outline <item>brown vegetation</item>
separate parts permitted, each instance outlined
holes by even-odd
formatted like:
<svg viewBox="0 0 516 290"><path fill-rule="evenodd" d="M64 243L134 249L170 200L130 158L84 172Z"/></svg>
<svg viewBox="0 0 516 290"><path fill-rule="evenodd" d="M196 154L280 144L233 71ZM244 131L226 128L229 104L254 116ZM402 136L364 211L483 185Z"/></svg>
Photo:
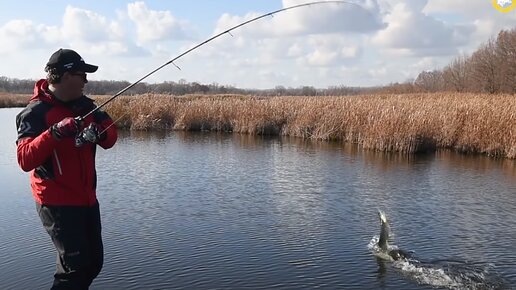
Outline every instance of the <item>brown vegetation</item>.
<svg viewBox="0 0 516 290"><path fill-rule="evenodd" d="M0 108L17 107L22 107L26 106L31 96L26 94L18 94L4 93L0 92Z"/></svg>
<svg viewBox="0 0 516 290"><path fill-rule="evenodd" d="M516 97L512 95L484 95L460 93L435 94L388 95L339 96L329 97L283 97L261 98L245 96L194 96L176 97L168 95L155 95L123 96L109 104L106 109L116 121L119 127L137 130L201 130L293 136L310 139L343 141L355 143L367 148L384 151L397 151L411 153L447 148L466 153L482 153L492 156L516 158ZM99 97L97 101L102 102L105 98Z"/></svg>

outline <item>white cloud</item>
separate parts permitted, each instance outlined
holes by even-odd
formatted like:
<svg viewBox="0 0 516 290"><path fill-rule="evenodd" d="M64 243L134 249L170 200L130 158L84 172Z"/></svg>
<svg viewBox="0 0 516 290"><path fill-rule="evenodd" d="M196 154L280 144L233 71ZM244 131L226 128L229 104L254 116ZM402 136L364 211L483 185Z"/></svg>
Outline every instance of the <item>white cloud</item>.
<svg viewBox="0 0 516 290"><path fill-rule="evenodd" d="M500 30L513 28L516 21L516 13L501 13L494 8L491 0L487 1L455 0L451 1L447 0L431 0L422 12L432 14L441 13L439 14L451 15L460 19L462 25L466 25L473 28L473 33L467 35L467 41L469 44L468 51L474 51L480 43L485 42L488 38L496 35Z"/></svg>
<svg viewBox="0 0 516 290"><path fill-rule="evenodd" d="M136 24L138 41L141 43L156 41L160 41L184 39L189 39L189 25L185 22L177 19L168 11L157 11L149 9L144 2L134 2L127 5L127 12L130 20L131 20Z"/></svg>
<svg viewBox="0 0 516 290"><path fill-rule="evenodd" d="M71 6L67 6L63 17L62 28L63 39L69 39L80 40L86 42L100 42L115 39L121 39L124 35L120 27L116 22L107 20L105 17L95 12L82 9Z"/></svg>
<svg viewBox="0 0 516 290"><path fill-rule="evenodd" d="M300 57L302 54L304 50L302 46L298 43L292 43L288 49L287 54L288 57L294 57L292 58Z"/></svg>
<svg viewBox="0 0 516 290"><path fill-rule="evenodd" d="M36 28L30 20L12 20L0 27L0 37L2 40L2 44L0 47L0 53L7 53L19 49L25 49L37 43L39 38L38 33Z"/></svg>
<svg viewBox="0 0 516 290"><path fill-rule="evenodd" d="M231 31L232 37L222 37L213 42L209 47L203 49L204 56L221 57L221 51L230 51L232 57L239 58L244 50L248 54L253 54L259 60L250 61L250 57L244 57L244 62L231 62L240 64L269 65L275 63L274 59L297 59L297 64L312 66L336 66L352 59L357 59L361 53L361 40L357 43L352 43L358 38L351 36L380 29L385 26L379 21L379 11L375 1L367 1L363 8L350 4L321 4L303 8L291 10L277 14L272 18L265 18ZM261 15L260 13L251 12L243 16L224 14L218 20L213 35L223 32L232 27ZM299 2L283 1L283 7L301 4ZM237 48L237 42L241 40Z"/></svg>
<svg viewBox="0 0 516 290"><path fill-rule="evenodd" d="M77 50L88 51L92 54L100 54L113 56L118 55L146 55L145 50L135 44L131 39L124 29L123 25L120 21L107 19L106 17L95 12L78 8L71 6L67 6L63 18L62 27L54 33L54 41L61 47L67 46L72 47ZM60 34L60 38L56 35Z"/></svg>
<svg viewBox="0 0 516 290"><path fill-rule="evenodd" d="M375 78L379 77L383 77L387 75L387 71L388 72L386 67L381 67L377 68L369 69L368 72L370 76Z"/></svg>
<svg viewBox="0 0 516 290"><path fill-rule="evenodd" d="M432 0L424 7L423 12L428 13L454 13L461 14L465 18L473 19L475 18L484 17L488 15L492 12L497 12L492 8L491 0L487 1L456 0L451 1L449 0Z"/></svg>
<svg viewBox="0 0 516 290"><path fill-rule="evenodd" d="M251 25L242 27L232 33L244 34L250 37L276 37L295 36L311 34L342 33L364 33L377 30L383 28L384 24L380 20L379 13L374 1L366 1L372 5L360 5L349 3L338 3L318 4L303 8L290 10L277 14L272 18L267 18L257 21ZM244 16L238 16L226 14L222 15L217 22L216 28L214 34L220 33L245 21L250 20L261 15L261 13L254 13L249 13ZM284 8L309 2L311 1L301 1L283 0L283 6Z"/></svg>
<svg viewBox="0 0 516 290"><path fill-rule="evenodd" d="M360 48L357 46L348 46L342 48L340 53L343 58L354 58L358 56L360 52Z"/></svg>
<svg viewBox="0 0 516 290"><path fill-rule="evenodd" d="M302 64L313 66L338 66L344 63L348 63L355 61L357 61L361 54L361 49L359 45L347 38L340 35L332 35L331 37L314 35L309 37L305 45L310 52L303 57L299 58ZM359 42L359 38L354 38Z"/></svg>
<svg viewBox="0 0 516 290"><path fill-rule="evenodd" d="M409 66L414 72L415 73L432 70L440 69L443 65L443 61L440 61L440 59L435 57L422 57L417 61Z"/></svg>
<svg viewBox="0 0 516 290"><path fill-rule="evenodd" d="M21 49L32 50L43 50L50 51L62 47L72 47L77 50L85 51L89 51L94 54L123 55L139 55L144 54L144 50L136 45L128 36L122 27L122 24L114 20L109 20L105 17L95 12L74 7L69 5L66 8L62 18L62 23L58 26L50 26L43 24L36 24L29 20L13 20L0 27L0 37L4 40L3 44L0 48L0 53L13 53Z"/></svg>
<svg viewBox="0 0 516 290"><path fill-rule="evenodd" d="M338 52L332 51L328 51L320 50L316 49L316 50L306 56L306 60L309 65L316 66L328 66L334 64L338 58Z"/></svg>
<svg viewBox="0 0 516 290"><path fill-rule="evenodd" d="M182 66L189 70L194 66L217 68L230 72L233 77L253 79L241 82L251 83L255 82L258 87L265 87L259 81L265 82L265 78L258 77L258 71L268 71L272 67L277 74L289 80L285 84L303 81L310 82L313 77L322 77L327 84L337 84L345 77L347 81L354 81L363 85L396 81L403 81L412 74L418 74L417 69L412 65L416 61L406 56L434 55L445 61L425 64L434 68L435 63L443 63L454 55L458 47L469 39L471 24L452 24L439 20L422 12L427 2L375 1L370 0L364 3L372 17L360 20L376 24L375 30L357 29L352 26L335 33L330 22L317 19L317 25L312 25L315 12L314 7L304 8L288 11L235 30L229 35L221 37L182 59ZM260 14L252 12L243 16L224 14L219 19L213 35ZM385 50L402 57L394 62L390 58L383 66L374 65L371 56L382 57ZM332 16L332 12L323 12L324 19L341 20ZM355 14L347 8L338 13ZM406 34L415 25L413 36ZM334 71L331 67L342 67L346 69ZM193 42L183 48L193 47L197 42ZM220 74L214 74L213 78L223 78ZM394 33L398 33L405 37L396 38ZM335 11L337 5L327 4ZM303 71L311 77L302 78ZM423 62L418 68L427 69ZM351 68L355 69L350 75L346 74ZM430 30L427 34L420 32L426 29ZM382 21L390 25L383 27ZM284 6L289 5L288 1L284 1ZM202 74L209 75L205 69ZM382 36L388 40L383 40L378 35ZM372 35L378 37L371 40Z"/></svg>
<svg viewBox="0 0 516 290"><path fill-rule="evenodd" d="M283 22L281 28L288 32L295 33L313 33L317 34L326 33L365 33L378 30L385 26L380 17L377 1L370 0L360 4L350 2L348 3L340 3L311 5L306 8L293 10L282 14ZM288 7L305 3L313 2L309 0L282 0L283 7Z"/></svg>
<svg viewBox="0 0 516 290"><path fill-rule="evenodd" d="M384 16L384 21L388 23L387 28L378 32L372 39L372 43L391 51L397 52L398 54L419 55L451 55L457 53L457 47L468 43L468 35L472 34L473 30L472 26L462 25L458 26L448 24L431 16L427 15L422 12L425 2L421 3L417 1L400 1L393 5L391 10Z"/></svg>

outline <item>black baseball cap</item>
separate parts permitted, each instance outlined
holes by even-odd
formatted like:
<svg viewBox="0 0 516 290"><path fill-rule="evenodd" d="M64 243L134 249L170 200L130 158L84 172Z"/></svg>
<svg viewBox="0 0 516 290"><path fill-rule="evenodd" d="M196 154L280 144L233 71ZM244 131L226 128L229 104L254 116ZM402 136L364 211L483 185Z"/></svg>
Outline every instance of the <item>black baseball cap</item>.
<svg viewBox="0 0 516 290"><path fill-rule="evenodd" d="M85 63L82 57L76 52L70 49L62 49L62 48L52 54L47 64L48 67L55 68L64 72L69 71L81 71L89 73L97 72L98 66L93 65Z"/></svg>

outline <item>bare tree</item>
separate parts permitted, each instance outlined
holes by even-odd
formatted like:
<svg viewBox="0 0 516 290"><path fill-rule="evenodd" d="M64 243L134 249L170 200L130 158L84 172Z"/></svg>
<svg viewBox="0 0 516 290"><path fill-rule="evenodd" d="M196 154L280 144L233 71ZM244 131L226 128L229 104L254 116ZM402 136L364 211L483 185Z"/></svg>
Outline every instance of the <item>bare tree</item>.
<svg viewBox="0 0 516 290"><path fill-rule="evenodd" d="M512 93L516 92L516 29L512 29L507 31L503 30L499 33L496 42L496 52L498 59L499 63L500 81L501 91L505 92Z"/></svg>
<svg viewBox="0 0 516 290"><path fill-rule="evenodd" d="M471 75L473 81L472 85L476 88L474 89L490 93L496 93L500 91L500 62L496 52L496 42L491 38L487 43L482 45L477 51L472 54L471 59L472 68Z"/></svg>
<svg viewBox="0 0 516 290"><path fill-rule="evenodd" d="M429 92L436 92L442 90L444 87L444 83L443 74L441 71L437 70L432 70L434 71L424 71L419 74L414 83L416 86L424 91Z"/></svg>
<svg viewBox="0 0 516 290"><path fill-rule="evenodd" d="M458 92L462 92L466 90L468 81L469 60L466 55L460 55L452 61L449 65L444 68L443 73L443 77L446 88L454 90Z"/></svg>

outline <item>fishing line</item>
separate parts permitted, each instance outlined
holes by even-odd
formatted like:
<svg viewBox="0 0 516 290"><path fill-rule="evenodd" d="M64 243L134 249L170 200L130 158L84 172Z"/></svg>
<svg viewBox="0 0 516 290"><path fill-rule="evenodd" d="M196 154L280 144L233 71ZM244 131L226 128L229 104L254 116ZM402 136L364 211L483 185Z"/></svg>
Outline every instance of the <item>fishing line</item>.
<svg viewBox="0 0 516 290"><path fill-rule="evenodd" d="M133 83L127 86L118 92L103 103L81 117L77 117L77 121L81 121L106 105L116 98L148 77L161 69L169 64L173 64L176 68L181 69L173 62L196 49L227 33L232 36L231 31L253 22L266 17L285 11L297 8L314 5L325 4L346 4L355 5L361 8L364 8L358 4L352 2L344 1L316 1L287 7L270 12L264 14L243 22L232 27L211 37L189 49L180 54L174 58L156 68ZM105 131L124 116L128 113L126 112L111 125L107 128L100 133L106 132Z"/></svg>

